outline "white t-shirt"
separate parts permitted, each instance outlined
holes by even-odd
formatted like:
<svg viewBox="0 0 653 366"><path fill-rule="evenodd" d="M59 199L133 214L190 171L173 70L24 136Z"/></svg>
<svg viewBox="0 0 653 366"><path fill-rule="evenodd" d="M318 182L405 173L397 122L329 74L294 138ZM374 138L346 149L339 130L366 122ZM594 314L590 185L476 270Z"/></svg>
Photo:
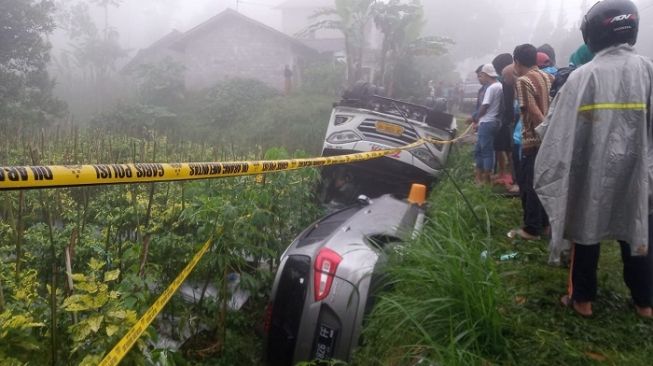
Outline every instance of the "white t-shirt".
<svg viewBox="0 0 653 366"><path fill-rule="evenodd" d="M503 88L501 82L496 82L487 87L485 92L483 100L482 105L488 105L487 113L479 119L479 123L498 121L500 120L500 111L503 95Z"/></svg>

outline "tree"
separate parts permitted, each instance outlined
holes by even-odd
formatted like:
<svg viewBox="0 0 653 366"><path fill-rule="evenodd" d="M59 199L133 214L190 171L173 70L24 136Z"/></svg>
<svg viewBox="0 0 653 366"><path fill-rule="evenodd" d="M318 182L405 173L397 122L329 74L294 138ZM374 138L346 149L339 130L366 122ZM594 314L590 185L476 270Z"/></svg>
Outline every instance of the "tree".
<svg viewBox="0 0 653 366"><path fill-rule="evenodd" d="M425 23L423 8L420 0L391 0L383 3L376 3L373 10L375 24L384 35L381 49L379 72L380 84L385 85L391 96L393 93L398 64L412 65L413 61L408 59L417 56L436 56L447 52L447 46L451 41L442 37L420 37ZM407 75L406 71L400 74Z"/></svg>
<svg viewBox="0 0 653 366"><path fill-rule="evenodd" d="M499 3L488 0L428 0L423 3L428 22L425 27L425 35L440 35L450 39L457 45L451 50L455 60L461 60L471 57L484 56L495 51L502 37L501 32L503 21L499 8Z"/></svg>
<svg viewBox="0 0 653 366"><path fill-rule="evenodd" d="M109 22L108 17L109 19L109 7L111 6L118 7L122 4L122 0L90 0L94 3L103 8L105 21L104 26L104 38L107 39L109 34L110 29Z"/></svg>
<svg viewBox="0 0 653 366"><path fill-rule="evenodd" d="M47 66L50 59L50 45L46 38L54 29L53 17L54 5L52 1L46 0L3 0L0 4L0 22L2 29L0 36L0 122L5 127L18 123L22 126L26 123L34 125L42 125L55 117L61 116L65 110L63 103L55 99L52 95L54 84L47 71Z"/></svg>
<svg viewBox="0 0 653 366"><path fill-rule="evenodd" d="M73 54L78 65L82 68L88 70L90 76L93 81L101 85L110 72L115 71L115 65L118 60L127 56L127 51L120 46L119 39L119 35L117 31L110 29L104 38L97 38L90 34L73 46Z"/></svg>
<svg viewBox="0 0 653 366"><path fill-rule="evenodd" d="M552 34L550 43L554 46L557 55L556 63L560 66L566 66L570 55L577 50L579 46L583 44L583 42L580 30L580 19L569 26L566 18L567 12L564 8L565 2L561 0L559 7L559 13L557 23L555 29ZM582 15L586 11L587 4L581 6L580 11Z"/></svg>
<svg viewBox="0 0 653 366"><path fill-rule="evenodd" d="M550 43L552 40L552 36L555 29L551 14L551 2L544 2L544 8L538 20L532 36L530 42L536 46L536 47L544 43ZM558 24L556 25L564 27L564 24Z"/></svg>
<svg viewBox="0 0 653 366"><path fill-rule="evenodd" d="M60 0L57 5L57 26L63 30L70 41L69 45L56 60L58 71L66 82L67 92L71 105L72 110L83 110L89 113L95 113L103 110L111 95L111 86L117 81L111 77L115 71L118 60L127 56L128 52L120 44L120 36L117 30L109 24L108 15L110 6L119 6L122 1L114 0L93 0L92 2L104 9L105 23L102 29L97 26L91 14L91 9L88 2L77 0Z"/></svg>
<svg viewBox="0 0 653 366"><path fill-rule="evenodd" d="M345 49L347 61L347 81L351 84L357 81L359 76L362 72L362 64L366 40L365 38L367 26L373 18L373 5L377 2L374 0L335 0L334 8L324 8L315 12L310 18L316 22L307 27L301 34L306 35L321 29L327 29L338 30L343 33L345 40Z"/></svg>
<svg viewBox="0 0 653 366"><path fill-rule="evenodd" d="M379 74L382 86L386 84L386 67L389 52L395 52L404 45L411 31L419 33L423 24L423 10L418 0L411 1L410 3L404 3L400 0L391 0L387 3L377 3L374 7L374 21L376 25L384 35L382 45Z"/></svg>
<svg viewBox="0 0 653 366"><path fill-rule="evenodd" d="M136 76L139 82L139 89L142 102L149 105L165 107L177 106L183 101L185 92L184 75L185 67L170 58L166 58L156 63L150 64L139 65L135 71Z"/></svg>

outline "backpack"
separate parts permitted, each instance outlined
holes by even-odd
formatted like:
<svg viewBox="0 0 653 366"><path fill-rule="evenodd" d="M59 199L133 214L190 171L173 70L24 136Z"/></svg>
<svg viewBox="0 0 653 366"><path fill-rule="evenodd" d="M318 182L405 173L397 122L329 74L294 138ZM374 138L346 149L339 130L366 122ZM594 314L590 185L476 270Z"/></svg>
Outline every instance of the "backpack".
<svg viewBox="0 0 653 366"><path fill-rule="evenodd" d="M566 82L571 74L576 68L575 66L571 65L570 66L559 69L555 76L554 82L552 84L550 92L550 97L553 99L557 94Z"/></svg>

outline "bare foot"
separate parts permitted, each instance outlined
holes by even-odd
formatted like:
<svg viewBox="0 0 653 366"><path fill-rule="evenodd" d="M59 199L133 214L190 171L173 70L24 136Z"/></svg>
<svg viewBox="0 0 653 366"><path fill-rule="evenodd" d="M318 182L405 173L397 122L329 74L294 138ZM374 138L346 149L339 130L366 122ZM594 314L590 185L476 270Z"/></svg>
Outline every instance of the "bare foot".
<svg viewBox="0 0 653 366"><path fill-rule="evenodd" d="M640 307L636 305L635 304L636 311L638 316L643 317L641 318L649 319L653 318L653 308L651 307Z"/></svg>
<svg viewBox="0 0 653 366"><path fill-rule="evenodd" d="M521 228L517 229L514 229L508 232L507 236L512 239L515 238L520 238L524 240L539 240L540 238L539 236L535 236L530 234Z"/></svg>

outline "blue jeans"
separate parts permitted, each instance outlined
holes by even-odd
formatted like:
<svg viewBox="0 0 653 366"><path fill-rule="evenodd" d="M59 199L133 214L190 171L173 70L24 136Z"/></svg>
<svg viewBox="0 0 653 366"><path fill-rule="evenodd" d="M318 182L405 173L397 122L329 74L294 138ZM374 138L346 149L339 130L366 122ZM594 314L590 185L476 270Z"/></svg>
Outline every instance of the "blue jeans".
<svg viewBox="0 0 653 366"><path fill-rule="evenodd" d="M495 159L494 142L494 138L498 125L494 120L493 122L484 122L479 124L478 131L478 137L475 150L475 160L477 169L486 172L493 172Z"/></svg>

